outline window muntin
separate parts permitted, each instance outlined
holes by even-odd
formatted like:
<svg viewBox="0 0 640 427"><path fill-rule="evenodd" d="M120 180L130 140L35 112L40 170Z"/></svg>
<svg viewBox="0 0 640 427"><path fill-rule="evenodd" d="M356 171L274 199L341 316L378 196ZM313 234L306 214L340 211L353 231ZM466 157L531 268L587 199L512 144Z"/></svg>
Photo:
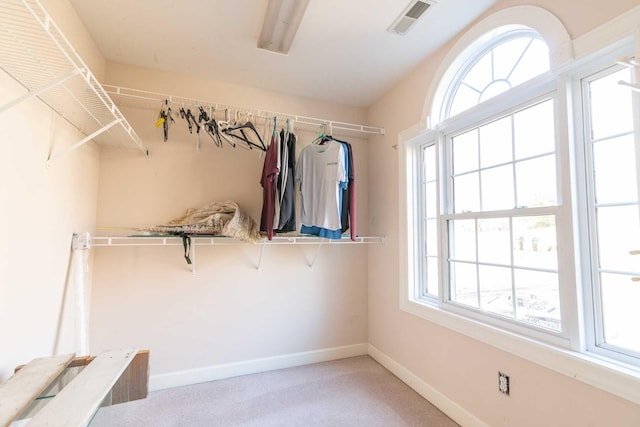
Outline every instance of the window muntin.
<svg viewBox="0 0 640 427"><path fill-rule="evenodd" d="M532 326L557 332L561 332L560 299L556 234L556 209L558 202L556 175L554 100L550 98L530 104L498 119L487 119L479 125L448 137L451 172L449 183L453 202L444 218L448 239L449 302Z"/></svg>
<svg viewBox="0 0 640 427"><path fill-rule="evenodd" d="M553 101L549 99L499 119L466 131L451 138L451 148L453 203L455 213L481 212L519 208L557 205L554 123Z"/></svg>
<svg viewBox="0 0 640 427"><path fill-rule="evenodd" d="M632 92L616 83L620 80L631 81L630 69L613 69L591 76L583 81L583 98L587 115L585 137L587 161L589 202L588 214L590 227L593 232L591 238L593 284L592 288L595 316L595 344L598 348L632 357L640 357L640 335L637 331L637 326L640 322L640 312L637 308L637 303L640 299L640 285L630 279L635 276L640 276L640 259L635 259L629 252L640 248L640 206L638 200L638 174L636 146L638 130L634 128Z"/></svg>
<svg viewBox="0 0 640 427"><path fill-rule="evenodd" d="M450 300L479 310L555 331L560 331L560 309L554 215L488 218L469 220L448 220L452 244L449 264L450 278Z"/></svg>
<svg viewBox="0 0 640 427"><path fill-rule="evenodd" d="M549 70L549 52L547 46L536 32L529 30L518 30L501 35L499 39L494 39L489 47L482 51L463 68L449 90L449 94L445 99L445 106L442 119L454 116L513 87L522 83Z"/></svg>

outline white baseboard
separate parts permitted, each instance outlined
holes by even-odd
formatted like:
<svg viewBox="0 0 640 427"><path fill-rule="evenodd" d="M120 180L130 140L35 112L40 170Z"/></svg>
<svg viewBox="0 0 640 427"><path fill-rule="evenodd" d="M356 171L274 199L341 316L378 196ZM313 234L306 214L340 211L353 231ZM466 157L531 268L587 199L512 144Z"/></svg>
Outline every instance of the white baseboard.
<svg viewBox="0 0 640 427"><path fill-rule="evenodd" d="M369 344L358 344L306 352L290 354L272 357L218 365L150 376L149 383L149 391L154 391L239 376L298 366L315 363L323 362L368 354Z"/></svg>
<svg viewBox="0 0 640 427"><path fill-rule="evenodd" d="M485 427L489 426L462 407L437 390L403 366L370 344L368 346L368 354L375 360L391 372L406 384L439 409L456 422L462 426Z"/></svg>

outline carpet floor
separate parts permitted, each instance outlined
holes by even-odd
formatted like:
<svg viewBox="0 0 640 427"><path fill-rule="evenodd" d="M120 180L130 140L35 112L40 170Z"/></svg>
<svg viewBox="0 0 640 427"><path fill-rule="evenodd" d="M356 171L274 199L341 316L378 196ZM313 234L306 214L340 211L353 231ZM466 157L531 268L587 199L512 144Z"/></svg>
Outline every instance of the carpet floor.
<svg viewBox="0 0 640 427"><path fill-rule="evenodd" d="M91 423L91 427L120 426L151 426L155 427L194 426L236 426L240 427L301 426L381 426L389 427L404 426L448 427L458 425L367 355L351 358L232 378L153 392L145 399L102 408Z"/></svg>

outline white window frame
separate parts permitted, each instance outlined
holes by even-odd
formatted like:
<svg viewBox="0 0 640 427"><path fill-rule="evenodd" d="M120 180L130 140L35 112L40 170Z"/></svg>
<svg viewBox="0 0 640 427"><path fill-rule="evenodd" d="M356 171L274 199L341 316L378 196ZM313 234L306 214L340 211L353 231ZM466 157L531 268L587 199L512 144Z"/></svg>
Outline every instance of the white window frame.
<svg viewBox="0 0 640 427"><path fill-rule="evenodd" d="M617 57L628 55L632 49L632 43L624 43L619 47L613 48L598 57L591 60L587 65L579 67L573 75L574 110L580 111L585 120L575 123L576 143L576 180L577 194L582 195L575 201L579 207L576 219L581 241L579 248L580 255L583 260L582 267L582 276L589 279L584 280L583 292L585 327L585 349L592 354L603 357L615 359L632 364L638 364L638 358L630 356L611 345L604 343L600 302L595 296L599 289L599 281L597 269L597 255L593 249L596 247L595 226L588 216L593 215L590 191L593 186L591 168L592 157L588 152L590 148L587 136L589 122L585 119L588 115L584 94L586 83L606 74L619 70L623 66L616 66L615 61ZM635 116L636 163L640 166L640 117ZM634 111L640 111L640 102L637 95L634 99ZM640 191L640 181L637 189Z"/></svg>
<svg viewBox="0 0 640 427"><path fill-rule="evenodd" d="M571 259L561 259L561 254L568 252L564 249L565 241L562 235L562 229L558 226L558 278L560 285L560 297L563 329L558 332L547 330L523 323L515 319L509 319L483 311L461 305L451 300L448 260L448 246L449 236L447 224L449 220L459 218L465 214L446 213L451 210L446 208L441 211L439 229L444 248L440 261L442 293L439 303L442 308L456 313L497 327L568 348L572 347L569 323L578 316L567 301L573 301L570 295L575 292L573 276L566 277L568 272L573 271L573 263ZM545 100L551 100L554 104L554 109L558 108L558 90L555 79L547 75L534 81L521 90L511 91L496 98L495 107L501 107L499 112L493 112L483 104L477 108L477 116L488 111L492 114L485 114L480 121L475 120L471 126L465 124L469 121L465 112L454 119L447 121L446 126L440 126L441 135L440 144L446 150L450 150L450 136L492 121L511 114ZM562 223L562 217L570 214L560 202L562 198L561 188L557 189L559 205L540 208L528 208L527 212L535 212L540 215L553 215L557 223ZM556 130L556 165L562 162L560 146L558 139L561 123L554 123ZM501 212L494 212L488 215L481 212L470 215L470 218L492 217ZM562 169L556 166L557 183L559 187L562 180ZM441 198L441 204L452 205L451 195ZM450 184L441 183L441 187L451 190ZM500 211L510 216L513 211ZM560 269L561 265L570 267Z"/></svg>
<svg viewBox="0 0 640 427"><path fill-rule="evenodd" d="M463 35L442 63L433 80L425 105L424 120L399 134L400 165L400 306L402 310L574 378L636 403L640 403L640 368L609 359L588 349L584 319L589 315L584 310L582 285L585 281L585 265L578 262L581 255L578 249L586 243L580 232L581 221L572 221L581 207L579 203L572 203L571 196L579 192L573 176L581 159L572 142L580 136L579 125L572 122L577 106L574 100L576 88L570 84L580 68L594 60L592 54L603 49L614 50L635 40L635 53L640 58L640 30L637 25L640 19L640 7L571 42L552 31L551 37L543 29L557 28L556 24L533 25L531 21L553 19L533 6L517 6L491 16ZM514 22L536 29L544 38L551 50L552 74L525 84L482 104L483 116L489 109L498 112L504 109L504 102L516 91L526 92L541 83L541 79L557 79L557 107L560 120L557 138L560 142L557 153L560 172L568 176L558 175L560 206L565 210L563 223L556 224L563 234L558 236L558 241L565 241L572 248L558 268L574 275L561 280L580 284L580 287L560 286L567 294L564 299L574 308L568 320L567 312L563 311L564 327L571 339L565 346L531 336L526 336L445 308L420 300L415 283L416 267L420 254L415 214L419 193L414 177L419 170L419 147L428 141L440 141L451 120L430 124L430 113L438 112L438 107L431 109L443 95L437 92L439 81L445 77L448 69L455 68L457 57L494 28ZM480 113L473 108L463 115L471 125ZM441 237L439 255L446 254L446 240ZM439 167L442 167L442 153L438 147ZM570 61L572 50L579 59ZM439 301L446 298L440 291ZM442 237L441 224L437 230ZM439 282L443 280L441 268ZM568 51L570 56L562 55Z"/></svg>
<svg viewBox="0 0 640 427"><path fill-rule="evenodd" d="M435 159L436 169L435 173L436 179L436 186L435 205L433 209L436 213L440 213L440 195L439 176L440 171L439 160L439 144L436 138L429 138L427 142L420 145L419 149L418 170L420 174L420 185L418 189L419 194L418 200L424 201L426 197L424 185L426 179L422 165L422 157L424 149L433 147L435 151ZM429 303L436 304L442 296L441 290L438 295L428 293L429 286L425 291L425 287L421 282L427 275L425 270L424 262L418 262L416 267L415 298ZM423 228L427 214L425 208L424 203L420 203L416 210L416 214L420 219L418 229L418 236L425 236L427 231ZM422 240L418 239L419 245L416 249L419 254L420 259L425 259L427 255L426 247L427 243ZM436 216L436 235L441 236L439 215ZM438 257L442 256L441 248L438 239ZM440 277L442 267L438 264L438 277ZM435 287L439 287L437 283Z"/></svg>

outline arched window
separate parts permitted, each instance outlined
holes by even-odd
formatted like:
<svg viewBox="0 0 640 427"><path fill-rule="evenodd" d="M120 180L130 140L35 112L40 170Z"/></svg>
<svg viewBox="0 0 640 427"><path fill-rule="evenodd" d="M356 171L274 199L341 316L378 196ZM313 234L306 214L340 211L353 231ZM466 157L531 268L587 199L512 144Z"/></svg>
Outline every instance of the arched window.
<svg viewBox="0 0 640 427"><path fill-rule="evenodd" d="M401 217L401 307L406 311L527 358L546 360L549 367L563 371L568 364L585 363L581 373L588 382L627 397L617 386L620 376L611 377L613 362L602 362L602 357L640 367L640 340L637 332L639 287L640 267L631 254L638 253L640 198L640 148L639 107L628 87L639 74L637 19L625 28L626 38L611 44L612 25L573 44L561 22L551 13L536 6L517 6L499 11L479 22L453 44L431 77L421 122L401 134L399 146L403 152L401 194L406 211ZM640 376L634 375L625 386L637 391ZM582 61L573 61L574 50Z"/></svg>
<svg viewBox="0 0 640 427"><path fill-rule="evenodd" d="M410 287L414 301L431 304L481 322L554 342L567 342L574 317L565 315L568 300L560 285L570 273L559 269L558 248L567 241L566 230L555 226L566 222L566 211L562 209L559 167L563 159L559 150L557 113L560 107L559 82L553 68L566 61L567 51L562 49L569 36L556 18L538 8L526 7L503 11L480 23L456 43L445 58L432 83L428 114L432 119L432 130L415 139L407 153L411 159L419 159L412 175L412 216L409 265L416 280Z"/></svg>
<svg viewBox="0 0 640 427"><path fill-rule="evenodd" d="M441 120L451 117L518 85L549 70L549 49L538 33L530 29L519 29L509 31L491 39L489 44L478 50L458 70L450 84L444 99Z"/></svg>

